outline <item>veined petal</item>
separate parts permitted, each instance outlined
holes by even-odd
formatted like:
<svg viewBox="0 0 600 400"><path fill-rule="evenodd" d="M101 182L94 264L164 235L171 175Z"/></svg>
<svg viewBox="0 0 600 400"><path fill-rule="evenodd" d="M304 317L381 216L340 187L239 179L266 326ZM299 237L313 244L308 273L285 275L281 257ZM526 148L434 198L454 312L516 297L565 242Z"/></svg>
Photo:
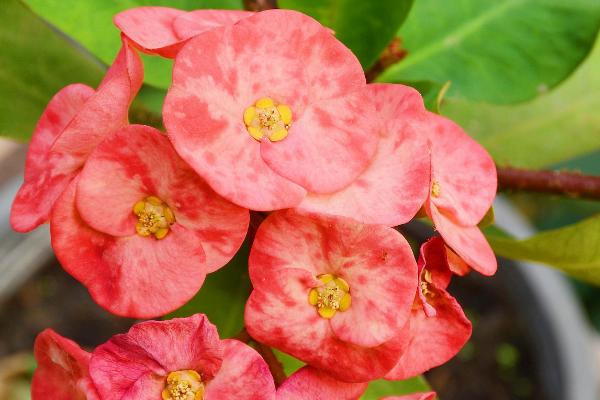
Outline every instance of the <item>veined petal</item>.
<svg viewBox="0 0 600 400"><path fill-rule="evenodd" d="M343 400L356 400L366 389L369 383L349 383L338 381L334 379L322 371L316 369L309 366L305 366L287 378L277 390L277 400L303 400L312 399Z"/></svg>

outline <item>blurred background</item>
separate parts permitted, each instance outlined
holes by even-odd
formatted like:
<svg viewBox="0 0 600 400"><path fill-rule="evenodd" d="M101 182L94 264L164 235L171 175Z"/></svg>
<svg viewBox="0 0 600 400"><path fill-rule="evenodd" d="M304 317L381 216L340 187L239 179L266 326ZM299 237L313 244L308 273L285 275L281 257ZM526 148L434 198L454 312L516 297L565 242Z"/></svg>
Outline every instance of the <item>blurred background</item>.
<svg viewBox="0 0 600 400"><path fill-rule="evenodd" d="M305 11L333 29L338 37L354 51L371 80L410 84L422 93L429 109L454 119L490 152L498 165L522 168L577 171L589 175L600 176L600 42L597 38L600 25L600 0L458 0L450 4L442 0L322 1L280 0L277 6ZM600 328L600 287L568 275L584 264L592 282L600 283L600 201L545 194L504 192L494 206L495 222L484 231L501 256L499 274L489 279L476 274L454 280L450 288L474 324L473 338L454 360L425 374L426 381L445 400L588 400L599 398ZM25 235L13 232L8 223L11 202L21 182L28 142L37 120L51 96L67 83L82 82L95 87L119 49L119 33L110 20L119 11L141 5L161 5L191 10L198 8L259 8L274 2L230 0L61 0L0 0L0 399L29 399L29 381L35 365L31 352L33 340L40 331L50 327L90 349L137 321L112 316L94 304L84 288L62 270L52 254L47 226ZM131 110L130 120L160 126L161 103L170 79L170 61L145 55L145 84ZM523 253L524 246L519 240L549 229L556 233L536 252ZM433 233L427 224L416 221L401 228L415 246ZM513 241L500 247L496 234L500 231ZM375 398L374 391L366 393L365 399ZM549 263L553 269L530 261Z"/></svg>

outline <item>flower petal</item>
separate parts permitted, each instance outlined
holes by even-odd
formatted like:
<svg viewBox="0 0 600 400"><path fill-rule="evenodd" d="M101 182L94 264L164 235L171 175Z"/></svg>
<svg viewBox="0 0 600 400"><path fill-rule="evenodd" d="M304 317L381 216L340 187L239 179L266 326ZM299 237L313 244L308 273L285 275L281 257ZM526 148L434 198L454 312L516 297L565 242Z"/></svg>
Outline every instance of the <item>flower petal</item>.
<svg viewBox="0 0 600 400"><path fill-rule="evenodd" d="M471 334L471 325L457 301L445 291L435 289L435 296L428 301L436 310L435 316L427 316L421 306L414 306L410 322L410 339L407 350L403 353L395 367L385 376L386 379L395 380L403 380L420 374L434 367L441 365L456 355L468 340Z"/></svg>
<svg viewBox="0 0 600 400"><path fill-rule="evenodd" d="M428 210L436 229L450 248L455 252L472 268L484 275L490 276L496 273L497 267L497 262L493 251L478 226L468 227L459 226L448 218L440 213L434 205L431 205Z"/></svg>
<svg viewBox="0 0 600 400"><path fill-rule="evenodd" d="M142 51L149 54L155 54L170 58L174 58L183 43L174 31L174 21L179 16L186 15L185 11L179 10L174 8L150 6L129 9L117 14L114 18L114 23L133 43L137 47Z"/></svg>
<svg viewBox="0 0 600 400"><path fill-rule="evenodd" d="M165 379L169 372L184 370L195 370L205 379L212 379L221 367L223 350L216 328L202 313L186 318L178 318L166 321L147 321L133 326L128 333L115 336L94 350L90 364L90 374L100 394L104 398L129 400L159 398L164 387Z"/></svg>
<svg viewBox="0 0 600 400"><path fill-rule="evenodd" d="M316 369L309 366L305 366L287 378L277 390L277 400L315 400L319 399L336 400L356 400L366 389L369 383L349 383L338 381L329 376L322 371Z"/></svg>
<svg viewBox="0 0 600 400"><path fill-rule="evenodd" d="M62 157L58 157L49 152L53 143L77 113L84 107L86 102L94 93L94 89L82 84L72 84L60 90L50 101L39 120L30 143L26 161L24 182L17 194L12 205L10 221L13 228L20 232L27 232L47 221L53 204L67 186L74 176L76 172L63 163Z"/></svg>
<svg viewBox="0 0 600 400"><path fill-rule="evenodd" d="M437 182L439 186L439 196L431 196L431 202L461 225L473 226L479 223L489 209L496 194L497 180L495 164L490 156L484 148L471 138L455 123L445 118L429 112L426 124L423 128L428 132L431 145L431 166L432 182Z"/></svg>
<svg viewBox="0 0 600 400"><path fill-rule="evenodd" d="M320 317L313 306L308 303L308 293L318 282L309 271L300 269L284 269L273 272L270 280L255 284L255 288L246 304L245 319L246 328L251 336L262 343L279 349L317 368L324 370L334 378L348 382L363 382L381 377L394 366L406 345L408 336L403 332L393 339L379 346L368 348L344 342L335 337L329 326L328 320Z"/></svg>
<svg viewBox="0 0 600 400"><path fill-rule="evenodd" d="M149 318L163 315L181 306L191 298L202 285L205 275L204 255L199 235L176 223L171 228L171 232L162 240L135 235L127 237L117 238L95 231L82 221L75 208L75 191L78 180L74 180L57 202L52 213L51 230L52 245L58 259L65 270L87 287L91 295L98 304L116 315L140 318Z"/></svg>
<svg viewBox="0 0 600 400"><path fill-rule="evenodd" d="M238 10L210 10L196 10L188 12L178 16L173 23L173 27L174 31L180 40L188 39L206 31L224 26L231 25L246 17L253 15L253 12Z"/></svg>
<svg viewBox="0 0 600 400"><path fill-rule="evenodd" d="M367 168L351 184L336 192L325 194L310 193L297 208L305 210L355 218L361 222L394 226L408 222L417 212L427 198L430 166L430 155L426 141L410 122L425 111L420 95L413 89L403 85L379 84L371 84L367 86L369 95L375 101L377 122L372 128L378 131L380 138L376 152Z"/></svg>
<svg viewBox="0 0 600 400"><path fill-rule="evenodd" d="M275 385L268 366L259 354L253 349L247 345L239 341L231 339L222 340L224 350L222 366L214 378L207 385L204 399L210 400L213 399L232 400L275 400Z"/></svg>
<svg viewBox="0 0 600 400"><path fill-rule="evenodd" d="M376 123L374 104L370 100L365 86L347 95L312 103L294 120L285 139L276 143L265 140L261 143L261 156L274 171L312 192L319 193L328 193L339 190L351 183L369 164L375 153L380 133L372 128Z"/></svg>
<svg viewBox="0 0 600 400"><path fill-rule="evenodd" d="M34 348L34 353L37 363L37 367L33 376L31 394L33 400L45 400L49 398L56 400L71 400L76 399L99 400L99 396L89 378L88 367L91 355L82 349L74 342L59 335L51 329L46 329L36 337Z"/></svg>
<svg viewBox="0 0 600 400"><path fill-rule="evenodd" d="M248 210L236 206L217 195L177 154L166 137L154 128L138 125L130 125L110 136L99 145L89 158L79 180L77 192L77 206L82 218L94 229L115 236L128 236L134 234L137 218L132 211L133 205L148 196L156 196L167 203L175 216L177 223L197 232L202 239L198 244L203 247L206 257L207 273L217 270L231 259L243 242L249 222Z"/></svg>

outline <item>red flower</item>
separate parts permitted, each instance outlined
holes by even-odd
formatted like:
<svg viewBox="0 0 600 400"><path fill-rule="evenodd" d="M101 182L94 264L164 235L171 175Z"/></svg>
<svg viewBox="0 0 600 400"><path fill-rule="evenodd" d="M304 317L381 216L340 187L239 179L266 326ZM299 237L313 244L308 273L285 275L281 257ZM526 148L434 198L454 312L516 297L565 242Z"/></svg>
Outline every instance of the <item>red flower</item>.
<svg viewBox="0 0 600 400"><path fill-rule="evenodd" d="M430 157L426 138L420 130L418 122L425 117L425 109L421 97L417 91L404 85L382 84L369 84L365 95L374 102L375 108L374 122L370 129L380 137L376 153L366 168L352 183L336 192L322 194L310 193L297 208L305 210L354 218L361 222L394 226L406 223L418 212L428 195L428 184L430 177Z"/></svg>
<svg viewBox="0 0 600 400"><path fill-rule="evenodd" d="M297 214L291 210L270 215L258 229L249 260L249 270L254 289L246 305L245 319L248 333L259 341L280 349L326 372L337 379L350 382L362 382L381 377L395 365L405 344L406 338L404 328L409 316L417 283L416 264L409 246L403 237L394 229L379 225L364 225L347 218Z"/></svg>
<svg viewBox="0 0 600 400"><path fill-rule="evenodd" d="M497 185L495 164L487 152L476 142L463 132L461 128L448 119L429 113L424 129L429 133L431 148L431 190L425 208L436 228L450 248L455 252L472 268L485 275L493 275L498 267L492 250L477 225L489 209L495 196Z"/></svg>
<svg viewBox="0 0 600 400"><path fill-rule="evenodd" d="M443 241L440 237L435 237L422 245L419 260L419 284L410 319L409 342L407 349L401 356L395 367L386 375L386 379L401 380L418 375L434 367L444 363L457 354L471 336L471 324L464 314L459 304L446 290L451 279L452 273L449 268Z"/></svg>
<svg viewBox="0 0 600 400"><path fill-rule="evenodd" d="M217 270L233 257L245 237L249 220L248 211L232 204L216 195L196 173L179 158L165 136L155 129L139 125L131 125L116 132L101 143L90 156L81 174L62 195L52 213L51 228L52 245L62 266L87 287L96 302L114 314L132 317L145 318L163 315L181 306L195 294L201 286L207 273Z"/></svg>
<svg viewBox="0 0 600 400"><path fill-rule="evenodd" d="M243 19L236 24L211 30L190 40L177 55L173 73L173 83L165 100L164 119L169 136L178 152L219 194L237 204L256 210L270 210L297 206L308 191L316 193L329 193L347 186L365 169L374 154L380 136L370 128L374 125L374 106L367 95L364 73L356 57L324 27L310 17L290 10L267 10Z"/></svg>
<svg viewBox="0 0 600 400"><path fill-rule="evenodd" d="M135 325L127 334L117 335L94 351L90 364L90 374L103 400L199 400L275 400L275 386L267 365L257 352L248 346L236 340L219 340L217 330L204 315L198 314L188 318L145 322Z"/></svg>
<svg viewBox="0 0 600 400"><path fill-rule="evenodd" d="M357 400L366 389L369 383L345 383L334 379L323 372L309 366L305 366L286 379L277 390L277 400Z"/></svg>
<svg viewBox="0 0 600 400"><path fill-rule="evenodd" d="M222 26L230 25L245 17L253 14L252 12L233 10L199 10L188 12L173 8L148 6L133 8L117 14L114 18L115 25L132 41L135 46L145 53L159 55L169 58L174 58L186 41L203 32Z"/></svg>
<svg viewBox="0 0 600 400"><path fill-rule="evenodd" d="M105 136L127 124L129 105L142 84L143 76L142 65L138 55L123 40L123 45L113 64L96 91L89 87L81 84L69 85L55 95L40 118L31 141L27 157L24 182L14 200L11 212L11 224L15 230L22 232L30 231L48 220L52 207L57 199L82 168L89 154L102 140Z"/></svg>
<svg viewBox="0 0 600 400"><path fill-rule="evenodd" d="M83 350L74 342L59 335L49 328L38 335L34 345L34 353L37 363L37 368L33 376L31 390L32 400L45 400L49 399L56 400L99 400L100 398L89 376L88 367L91 354Z"/></svg>

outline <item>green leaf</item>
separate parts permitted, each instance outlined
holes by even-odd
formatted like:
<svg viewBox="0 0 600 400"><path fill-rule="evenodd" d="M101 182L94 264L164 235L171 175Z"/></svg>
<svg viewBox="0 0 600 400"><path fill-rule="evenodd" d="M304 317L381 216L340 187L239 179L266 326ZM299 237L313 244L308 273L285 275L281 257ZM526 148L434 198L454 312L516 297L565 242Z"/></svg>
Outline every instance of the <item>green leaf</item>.
<svg viewBox="0 0 600 400"><path fill-rule="evenodd" d="M0 62L0 135L23 140L30 138L35 125L50 98L59 90L69 83L80 82L95 86L101 79L103 72L102 66L73 47L68 40L48 26L18 0L3 0L0 9L0 47L2 51Z"/></svg>
<svg viewBox="0 0 600 400"><path fill-rule="evenodd" d="M600 146L600 42L599 39L588 58L572 76L554 91L531 102L525 104L509 106L496 106L453 99L447 99L442 106L443 113L458 122L488 150L498 164L527 168L541 168L598 150Z"/></svg>
<svg viewBox="0 0 600 400"><path fill-rule="evenodd" d="M423 377L417 377L402 381L389 381L381 379L381 380L372 381L369 385L365 393L361 396L361 400L378 400L385 396L402 395L414 393L431 391L431 389Z"/></svg>
<svg viewBox="0 0 600 400"><path fill-rule="evenodd" d="M593 43L600 24L600 1L593 0L456 0L450 5L438 0L421 0L416 3L402 28L398 33L408 54L403 60L386 70L377 80L393 82L431 80L441 82L452 81L449 96L498 103L509 103L527 100L555 86L567 77L585 57Z"/></svg>
<svg viewBox="0 0 600 400"><path fill-rule="evenodd" d="M517 240L507 237L503 237L493 234L488 234L487 237L492 247L497 254L506 258L521 259L544 263L556 268L572 276L600 286L600 214L575 224L558 229L545 231L523 240Z"/></svg>
<svg viewBox="0 0 600 400"><path fill-rule="evenodd" d="M88 0L84 1L74 0L24 0L36 13L76 40L106 64L111 64L120 47L120 33L112 21L115 14L127 9L147 5L164 6L189 10L201 8L242 8L242 0ZM144 56L145 82L161 88L168 88L170 84L172 61L158 57Z"/></svg>
<svg viewBox="0 0 600 400"><path fill-rule="evenodd" d="M350 48L359 59L364 69L368 69L376 60L390 42L405 19L412 5L413 0L384 0L370 1L336 0L307 1L303 0L279 0L278 4L282 8L294 9L310 15L335 31L336 37Z"/></svg>
<svg viewBox="0 0 600 400"><path fill-rule="evenodd" d="M233 259L224 267L215 272L208 275L198 294L185 305L179 309L165 317L167 319L179 317L186 317L198 313L205 313L211 322L217 326L221 338L233 337L240 332L244 325L244 307L251 290L251 285L249 280L247 263L250 247L247 240Z"/></svg>

